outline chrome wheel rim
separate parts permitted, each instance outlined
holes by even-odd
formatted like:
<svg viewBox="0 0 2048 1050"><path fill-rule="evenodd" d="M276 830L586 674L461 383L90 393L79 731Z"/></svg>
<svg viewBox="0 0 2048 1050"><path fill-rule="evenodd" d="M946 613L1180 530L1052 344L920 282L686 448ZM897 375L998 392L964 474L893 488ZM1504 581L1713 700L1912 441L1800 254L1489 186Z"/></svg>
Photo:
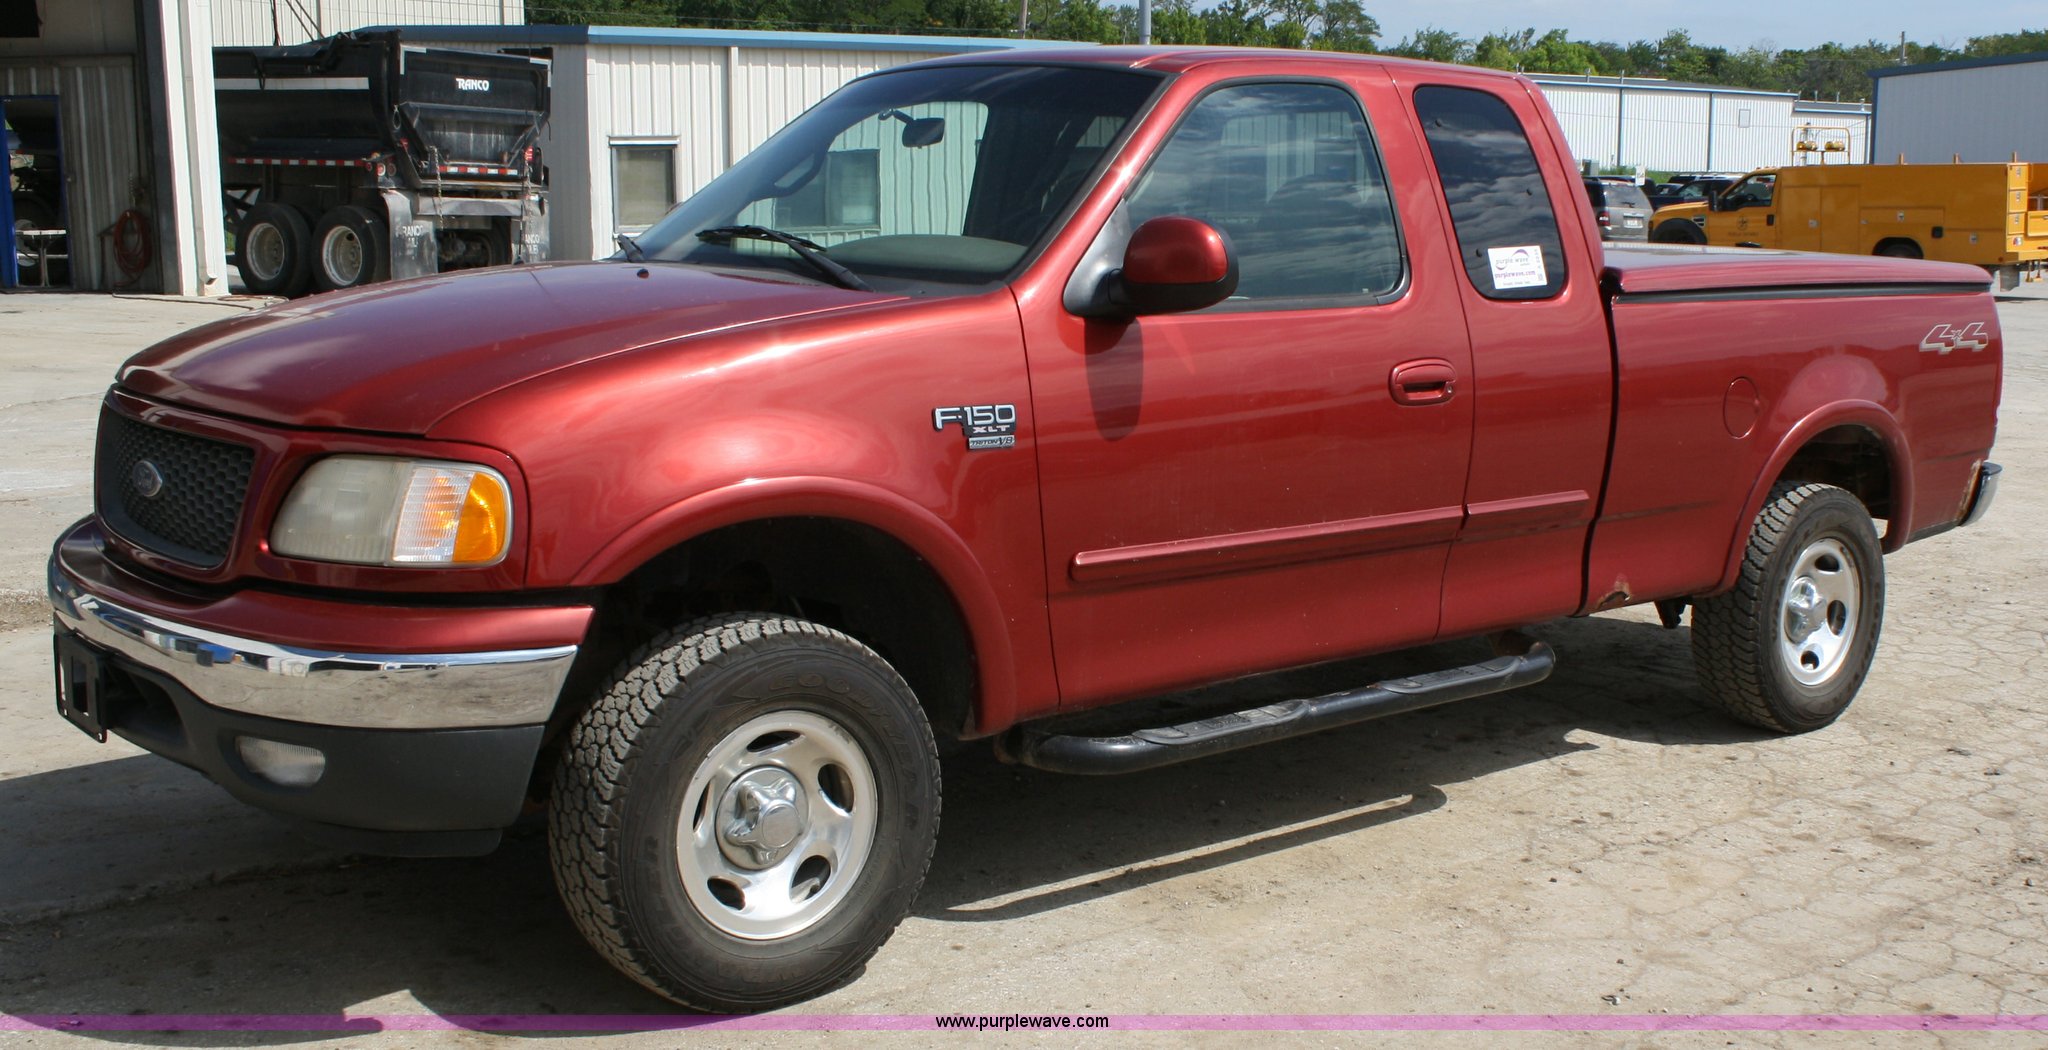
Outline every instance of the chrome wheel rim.
<svg viewBox="0 0 2048 1050"><path fill-rule="evenodd" d="M284 236L279 228L270 223L266 222L251 226L240 249L250 271L257 279L267 282L275 280L283 273L286 253Z"/></svg>
<svg viewBox="0 0 2048 1050"><path fill-rule="evenodd" d="M1839 539L1823 538L1811 542L1797 557L1780 598L1779 651L1788 672L1800 684L1811 687L1822 686L1841 671L1854 644L1860 620L1861 583L1855 563L1845 545Z"/></svg>
<svg viewBox="0 0 2048 1050"><path fill-rule="evenodd" d="M322 242L323 265L330 283L337 287L349 287L358 283L363 271L363 251L361 241L354 231L344 226L337 226L328 231Z"/></svg>
<svg viewBox="0 0 2048 1050"><path fill-rule="evenodd" d="M703 918L725 933L748 940L770 940L798 934L830 914L855 885L874 845L879 803L872 768L857 740L839 723L811 711L780 711L752 719L714 744L692 778L679 813L676 860L687 897Z"/></svg>

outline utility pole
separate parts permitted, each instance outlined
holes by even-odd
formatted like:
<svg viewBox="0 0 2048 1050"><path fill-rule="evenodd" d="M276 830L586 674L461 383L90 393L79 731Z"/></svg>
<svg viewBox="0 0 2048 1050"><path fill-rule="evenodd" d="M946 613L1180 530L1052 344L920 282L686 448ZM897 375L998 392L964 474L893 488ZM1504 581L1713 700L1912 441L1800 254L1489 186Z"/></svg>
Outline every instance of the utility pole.
<svg viewBox="0 0 2048 1050"><path fill-rule="evenodd" d="M1152 37L1152 0L1139 0L1139 44L1149 45L1153 42Z"/></svg>
<svg viewBox="0 0 2048 1050"><path fill-rule="evenodd" d="M1028 10L1029 0L1020 0L1020 12L1018 24L1018 33L1020 38L1028 38Z"/></svg>

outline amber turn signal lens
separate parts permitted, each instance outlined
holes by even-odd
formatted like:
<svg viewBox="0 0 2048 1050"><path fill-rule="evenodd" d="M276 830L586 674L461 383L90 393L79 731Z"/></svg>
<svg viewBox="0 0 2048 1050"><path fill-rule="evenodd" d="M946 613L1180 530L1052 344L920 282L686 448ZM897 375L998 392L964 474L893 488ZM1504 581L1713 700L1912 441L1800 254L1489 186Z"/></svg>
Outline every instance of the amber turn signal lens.
<svg viewBox="0 0 2048 1050"><path fill-rule="evenodd" d="M495 561L503 554L508 537L511 508L509 494L502 479L493 473L478 472L472 478L463 502L457 527L452 559L455 564L480 564Z"/></svg>

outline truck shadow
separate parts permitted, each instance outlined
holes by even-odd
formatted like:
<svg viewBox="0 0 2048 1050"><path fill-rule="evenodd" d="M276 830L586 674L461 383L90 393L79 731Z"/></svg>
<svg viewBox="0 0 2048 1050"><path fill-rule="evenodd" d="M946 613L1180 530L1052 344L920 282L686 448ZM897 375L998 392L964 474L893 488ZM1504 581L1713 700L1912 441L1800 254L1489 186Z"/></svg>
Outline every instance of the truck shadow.
<svg viewBox="0 0 2048 1050"><path fill-rule="evenodd" d="M916 915L941 921L984 922L1020 918L1431 812L1443 806L1453 785L1514 767L1599 748L1597 736L1669 745L1733 743L1767 736L1705 707L1692 676L1688 633L1639 622L1599 617L1551 624L1532 632L1559 649L1559 668L1548 681L1522 690L1393 717L1158 770L1111 777L1064 776L1002 765L978 750L956 757L947 768L945 830ZM1244 681L1163 701L1159 723L1363 685L1377 680L1472 662L1488 655L1477 643L1457 643Z"/></svg>
<svg viewBox="0 0 2048 1050"><path fill-rule="evenodd" d="M1602 618L1549 625L1534 632L1560 649L1559 671L1541 686L1168 768L1115 778L1065 777L999 765L978 747L949 760L942 842L913 916L937 922L1011 922L1182 876L1428 814L1456 796L1459 784L1519 766L1598 749L1603 738L1671 744L1733 743L1762 736L1703 708L1691 677L1687 634L1632 621ZM251 873L161 897L0 928L0 1011L13 1015L296 1015L327 1019L328 1032L200 1031L85 1031L48 1019L47 1027L115 1042L172 1046L280 1045L380 1029L369 1016L337 1032L342 1015L410 1010L407 994L448 1025L503 1032L494 1016L558 1014L655 1015L650 1024L690 1024L676 1008L619 976L585 946L554 897L541 830L531 822L514 829L499 853L471 860L326 859L307 869ZM1352 686L1392 674L1468 661L1484 654L1467 644L1244 682L1175 703L1232 702ZM145 814L170 841L181 819L175 799ZM84 882L119 876L81 870Z"/></svg>

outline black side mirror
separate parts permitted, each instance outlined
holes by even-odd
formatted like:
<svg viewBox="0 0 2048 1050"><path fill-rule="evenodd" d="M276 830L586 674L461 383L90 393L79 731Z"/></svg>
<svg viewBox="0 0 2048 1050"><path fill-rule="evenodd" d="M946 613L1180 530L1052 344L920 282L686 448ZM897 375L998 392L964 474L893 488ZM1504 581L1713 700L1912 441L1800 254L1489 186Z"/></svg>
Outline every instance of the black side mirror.
<svg viewBox="0 0 2048 1050"><path fill-rule="evenodd" d="M900 140L904 148L924 148L943 141L945 132L945 119L941 117L914 118L900 110L892 109L878 115L883 119L896 119L904 124Z"/></svg>

